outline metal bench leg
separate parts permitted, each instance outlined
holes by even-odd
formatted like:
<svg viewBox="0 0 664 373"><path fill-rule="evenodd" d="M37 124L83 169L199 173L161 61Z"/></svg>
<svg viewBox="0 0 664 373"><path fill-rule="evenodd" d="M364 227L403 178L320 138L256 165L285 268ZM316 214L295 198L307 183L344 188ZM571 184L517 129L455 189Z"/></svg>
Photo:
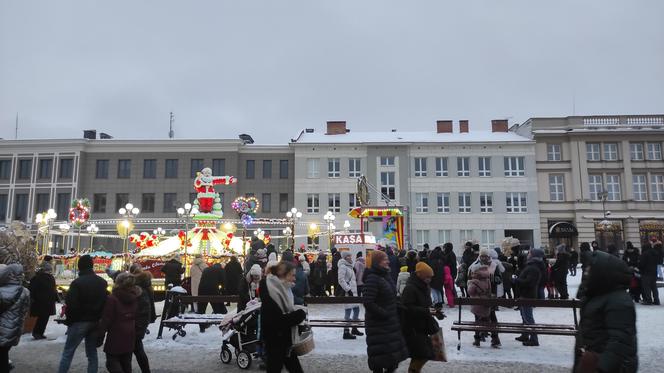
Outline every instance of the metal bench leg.
<svg viewBox="0 0 664 373"><path fill-rule="evenodd" d="M172 295L167 292L166 294L167 294L164 302L164 306L162 310L162 316L160 320L160 323L158 331L157 339L162 339L163 328L164 326L164 321L167 317L170 311L171 303L171 299Z"/></svg>

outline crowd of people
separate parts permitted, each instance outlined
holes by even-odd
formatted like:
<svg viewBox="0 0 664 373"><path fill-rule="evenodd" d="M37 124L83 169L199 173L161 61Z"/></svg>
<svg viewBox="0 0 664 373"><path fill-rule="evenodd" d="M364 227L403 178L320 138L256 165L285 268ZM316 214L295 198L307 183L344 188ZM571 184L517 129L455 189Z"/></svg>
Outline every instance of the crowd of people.
<svg viewBox="0 0 664 373"><path fill-rule="evenodd" d="M243 266L235 256L225 264L208 265L201 257L195 257L189 268L190 277L183 279L185 268L177 258L170 259L162 268L167 285L187 287L192 295L239 295L238 312L254 299L261 300L260 336L267 372L278 372L284 367L291 372L301 372L302 368L292 347L298 342L298 325L307 317L303 307L307 296L362 297L365 313L365 333L351 323L343 331L342 340L351 340L366 335L368 366L374 372L394 372L400 362L410 357L409 372L418 372L434 355L431 337L438 332L443 306L454 307L457 297L545 299L570 299L566 277L575 276L578 265L582 268L582 282L576 297L581 301L579 331L575 348L575 371L630 372L637 370L635 314L634 302L658 306L657 276L664 256L661 242L644 243L641 251L628 241L622 254L610 246L603 250L596 242L580 244L579 251L560 244L548 258L542 249L524 249L518 240L509 237L496 249L483 248L471 242L466 243L459 261L450 242L432 249L427 245L420 251L397 251L390 246L371 251L366 261L361 251L354 255L349 251L320 253L311 260L304 253L282 252L279 258L274 247L255 238ZM150 273L134 263L124 271L107 271L113 282L111 293L107 292L108 282L94 273L92 257L85 255L78 259L78 276L71 284L65 298L67 336L58 371L67 373L77 347L84 341L89 373L98 371L97 348L103 346L108 372L130 372L133 355L143 373L150 372L150 364L142 342L156 316ZM55 314L58 298L51 261L47 255L25 289L21 265L0 265L0 372L9 371L8 350L19 342L24 317L28 310L37 319L32 334L35 340L47 338L45 331L49 318ZM476 305L470 307L476 321L489 324L498 322L495 307ZM488 334L476 332L472 344L478 347L490 337L490 347L501 348L500 336L495 332ZM359 321L359 303L344 304L344 321ZM520 306L519 310L523 324L535 324L533 307ZM515 338L525 346L539 346L538 335L530 333ZM227 309L224 303L212 303L213 313L225 314ZM194 305L194 312L207 313L207 302Z"/></svg>

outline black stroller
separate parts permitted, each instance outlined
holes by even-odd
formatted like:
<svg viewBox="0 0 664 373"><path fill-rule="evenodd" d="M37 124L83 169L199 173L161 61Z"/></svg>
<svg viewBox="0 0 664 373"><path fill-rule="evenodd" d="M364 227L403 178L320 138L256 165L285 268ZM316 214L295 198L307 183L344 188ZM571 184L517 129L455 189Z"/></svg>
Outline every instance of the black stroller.
<svg viewBox="0 0 664 373"><path fill-rule="evenodd" d="M249 369L253 360L259 357L258 350L259 343L258 334L258 320L260 313L261 304L257 301L253 301L247 304L247 308L233 316L228 316L220 325L223 341L220 354L220 359L224 364L228 364L232 361L233 355L231 351L231 345L235 353L237 365L242 369Z"/></svg>

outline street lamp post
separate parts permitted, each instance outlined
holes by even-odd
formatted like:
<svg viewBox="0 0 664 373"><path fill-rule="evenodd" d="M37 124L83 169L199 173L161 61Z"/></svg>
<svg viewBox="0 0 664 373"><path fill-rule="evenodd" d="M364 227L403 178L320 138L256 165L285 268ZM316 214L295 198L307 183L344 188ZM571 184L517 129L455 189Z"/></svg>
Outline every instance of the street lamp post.
<svg viewBox="0 0 664 373"><path fill-rule="evenodd" d="M290 220L290 233L292 241L291 244L291 249L294 253L295 251L295 226L296 220L300 219L302 216L302 212L298 211L294 206L291 210L286 213L287 218ZM284 234L286 234L286 230L284 230Z"/></svg>
<svg viewBox="0 0 664 373"><path fill-rule="evenodd" d="M58 228L62 235L62 241L63 249L64 251L65 244L65 240L67 235L71 228L71 226L70 225L66 223L63 223L58 226ZM65 252L66 254L69 252Z"/></svg>
<svg viewBox="0 0 664 373"><path fill-rule="evenodd" d="M331 250L332 246L332 233L335 228L334 224L333 224L336 218L334 214L330 211L327 211L323 218L325 221L328 227L328 250Z"/></svg>
<svg viewBox="0 0 664 373"><path fill-rule="evenodd" d="M127 203L124 207L119 209L118 213L124 217L124 221L122 222L122 226L125 231L124 237L123 254L123 264L126 266L128 259L128 239L130 231L132 226L131 221L133 218L137 217L140 212L140 210L131 203Z"/></svg>
<svg viewBox="0 0 664 373"><path fill-rule="evenodd" d="M199 213L198 209L190 203L186 203L183 207L176 209L178 217L184 220L185 226L185 231L184 254L184 263L185 271L187 271L188 247L189 243L189 224L191 220L195 215Z"/></svg>
<svg viewBox="0 0 664 373"><path fill-rule="evenodd" d="M95 225L97 224L91 223L86 229L88 233L90 236L90 251L94 251L93 247L93 243L94 237L99 231L99 228Z"/></svg>

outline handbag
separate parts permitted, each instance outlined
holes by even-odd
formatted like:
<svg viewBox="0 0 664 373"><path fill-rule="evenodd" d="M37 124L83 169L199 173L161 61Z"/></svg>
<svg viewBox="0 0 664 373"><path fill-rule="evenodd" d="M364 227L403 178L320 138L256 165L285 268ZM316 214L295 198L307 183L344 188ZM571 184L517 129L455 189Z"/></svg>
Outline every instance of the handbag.
<svg viewBox="0 0 664 373"><path fill-rule="evenodd" d="M575 372L582 373L593 373L597 372L599 363L599 355L595 352L584 350L581 355L578 363L576 367Z"/></svg>
<svg viewBox="0 0 664 373"><path fill-rule="evenodd" d="M444 339L443 337L442 328L440 328L436 333L430 336L433 352L433 359L430 360L444 362L448 362L447 358Z"/></svg>

